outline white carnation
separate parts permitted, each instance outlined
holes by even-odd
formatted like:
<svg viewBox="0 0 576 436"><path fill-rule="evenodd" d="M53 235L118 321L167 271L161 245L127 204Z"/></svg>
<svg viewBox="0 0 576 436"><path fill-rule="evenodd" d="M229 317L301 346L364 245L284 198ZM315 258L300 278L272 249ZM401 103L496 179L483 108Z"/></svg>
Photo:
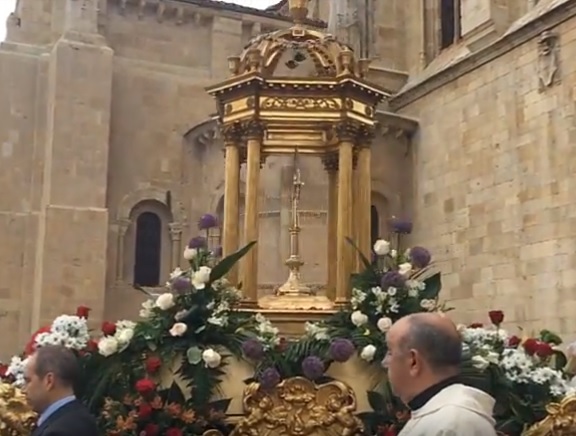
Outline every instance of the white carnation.
<svg viewBox="0 0 576 436"><path fill-rule="evenodd" d="M188 328L186 324L181 322L176 322L169 331L170 335L174 337L178 337L183 336L186 332Z"/></svg>
<svg viewBox="0 0 576 436"><path fill-rule="evenodd" d="M100 339L98 343L98 349L100 354L106 357L110 356L114 354L118 351L119 346L118 342L115 337L106 336Z"/></svg>
<svg viewBox="0 0 576 436"><path fill-rule="evenodd" d="M363 348L360 353L360 357L364 360L370 362L372 362L374 358L376 352L376 348L375 346L371 344L364 347Z"/></svg>
<svg viewBox="0 0 576 436"><path fill-rule="evenodd" d="M382 239L378 239L374 244L373 249L375 253L379 256L384 256L390 253L390 246L391 246L390 242Z"/></svg>
<svg viewBox="0 0 576 436"><path fill-rule="evenodd" d="M159 295L156 300L155 305L162 310L167 310L175 306L174 295L171 293L164 293L160 295Z"/></svg>
<svg viewBox="0 0 576 436"><path fill-rule="evenodd" d="M210 280L211 268L205 266L201 266L198 270L193 273L192 280L192 284L195 289L199 290L204 289L206 285Z"/></svg>
<svg viewBox="0 0 576 436"><path fill-rule="evenodd" d="M391 319L387 317L383 317L378 320L377 325L378 329L382 332L386 332L390 329L392 325L392 321Z"/></svg>
<svg viewBox="0 0 576 436"><path fill-rule="evenodd" d="M368 316L363 313L362 312L357 310L358 311L354 311L351 315L351 321L356 327L360 327L364 325L368 322Z"/></svg>
<svg viewBox="0 0 576 436"><path fill-rule="evenodd" d="M185 248L183 255L184 259L190 261L197 257L198 251L199 250L187 247Z"/></svg>

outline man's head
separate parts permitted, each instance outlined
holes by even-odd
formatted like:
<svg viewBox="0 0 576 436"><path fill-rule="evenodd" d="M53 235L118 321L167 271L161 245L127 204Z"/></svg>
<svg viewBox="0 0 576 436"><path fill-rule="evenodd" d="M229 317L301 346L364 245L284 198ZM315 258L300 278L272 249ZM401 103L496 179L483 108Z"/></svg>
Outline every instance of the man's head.
<svg viewBox="0 0 576 436"><path fill-rule="evenodd" d="M75 385L78 379L80 371L78 360L74 353L66 348L61 346L46 346L40 348L29 358L24 371L24 376L25 382L24 391L30 404L36 412L41 413L52 404L60 399L73 394Z"/></svg>
<svg viewBox="0 0 576 436"><path fill-rule="evenodd" d="M387 335L388 354L385 359L384 363L388 370L389 379L393 390L404 402L408 402L417 395L429 387L447 378L458 374L462 356L462 341L456 327L449 319L434 313L423 313L408 316L401 319L393 325Z"/></svg>

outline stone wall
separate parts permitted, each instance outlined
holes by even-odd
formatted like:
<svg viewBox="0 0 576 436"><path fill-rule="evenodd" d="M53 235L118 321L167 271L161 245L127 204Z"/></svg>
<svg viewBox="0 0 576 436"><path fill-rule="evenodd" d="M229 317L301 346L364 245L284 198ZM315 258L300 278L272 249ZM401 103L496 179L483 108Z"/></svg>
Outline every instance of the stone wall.
<svg viewBox="0 0 576 436"><path fill-rule="evenodd" d="M447 67L443 85L401 108L401 112L420 119L420 131L413 144L415 233L414 240L432 249L444 274L444 295L457 310L454 315L464 322L485 321L487 309L504 309L510 328L520 325L530 332L546 327L569 337L576 336L576 205L573 193L576 186L574 167L576 156L573 145L576 137L574 90L576 83L576 19L572 18L551 29L558 37L562 81L540 90L538 38L534 38L460 77Z"/></svg>

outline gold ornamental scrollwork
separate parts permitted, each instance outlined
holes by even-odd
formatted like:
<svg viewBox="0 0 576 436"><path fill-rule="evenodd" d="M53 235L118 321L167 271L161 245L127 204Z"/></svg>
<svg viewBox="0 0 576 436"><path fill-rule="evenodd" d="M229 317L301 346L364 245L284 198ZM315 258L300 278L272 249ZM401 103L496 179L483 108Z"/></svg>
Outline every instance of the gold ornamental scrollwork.
<svg viewBox="0 0 576 436"><path fill-rule="evenodd" d="M337 110L341 110L341 101L337 98L314 98L310 97L306 98L288 97L270 97L263 99L261 106L262 110L282 110L305 111L314 111Z"/></svg>
<svg viewBox="0 0 576 436"><path fill-rule="evenodd" d="M27 436L31 434L35 426L37 416L29 406L25 396L20 390L8 384L0 383L0 435L13 436Z"/></svg>
<svg viewBox="0 0 576 436"><path fill-rule="evenodd" d="M344 383L337 381L332 381L318 385L304 378L296 377L282 381L273 391L263 390L257 382L249 385L244 394L243 403L246 416L240 420L232 434L234 436L323 436L336 435L349 436L362 434L363 426L360 420L355 416L356 408L356 398L354 392Z"/></svg>
<svg viewBox="0 0 576 436"><path fill-rule="evenodd" d="M571 436L576 435L576 394L563 399L560 403L552 403L546 406L546 410L548 414L543 420L523 432L522 436Z"/></svg>

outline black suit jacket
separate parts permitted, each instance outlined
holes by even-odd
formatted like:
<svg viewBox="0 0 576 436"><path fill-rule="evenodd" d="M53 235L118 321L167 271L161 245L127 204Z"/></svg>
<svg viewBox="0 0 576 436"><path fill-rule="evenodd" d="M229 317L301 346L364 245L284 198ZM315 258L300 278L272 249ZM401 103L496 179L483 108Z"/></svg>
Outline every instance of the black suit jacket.
<svg viewBox="0 0 576 436"><path fill-rule="evenodd" d="M79 401L75 400L63 406L51 415L34 431L32 436L99 436L98 426L95 417L91 415L86 407Z"/></svg>

